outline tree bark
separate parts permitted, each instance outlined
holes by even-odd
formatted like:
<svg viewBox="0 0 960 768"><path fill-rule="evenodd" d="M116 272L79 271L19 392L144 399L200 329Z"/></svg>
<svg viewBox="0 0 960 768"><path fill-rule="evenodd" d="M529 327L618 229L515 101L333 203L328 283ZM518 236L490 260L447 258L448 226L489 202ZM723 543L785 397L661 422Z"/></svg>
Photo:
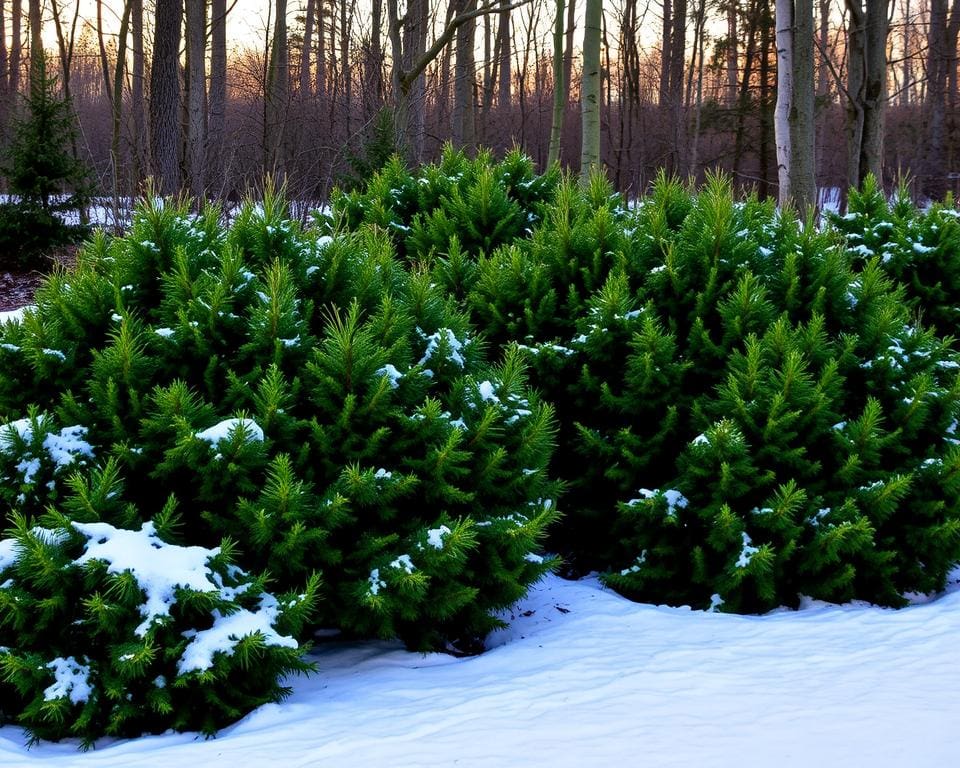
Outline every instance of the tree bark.
<svg viewBox="0 0 960 768"><path fill-rule="evenodd" d="M726 52L727 96L727 104L732 105L737 103L738 69L738 0L728 0L727 11L727 48Z"/></svg>
<svg viewBox="0 0 960 768"><path fill-rule="evenodd" d="M31 67L34 67L38 56L43 56L41 0L28 0L28 11L30 34L30 45Z"/></svg>
<svg viewBox="0 0 960 768"><path fill-rule="evenodd" d="M600 70L600 57L602 14L602 0L586 0L586 6L583 45L583 69L581 85L581 106L582 128L581 161L580 175L582 183L586 183L592 173L600 169Z"/></svg>
<svg viewBox="0 0 960 768"><path fill-rule="evenodd" d="M274 11L275 15L265 98L265 121L264 130L265 166L266 171L276 175L282 179L285 171L282 152L285 134L284 127L289 95L289 64L287 38L287 0L275 0Z"/></svg>
<svg viewBox="0 0 960 768"><path fill-rule="evenodd" d="M227 9L226 0L212 0L211 9L210 77L208 99L207 152L207 172L206 185L208 189L214 189L218 187L222 190L230 188L225 178L225 156L224 149L226 125L227 73L226 25Z"/></svg>
<svg viewBox="0 0 960 768"><path fill-rule="evenodd" d="M182 9L181 0L156 0L153 55L150 82L150 114L151 152L156 183L161 194L176 194L180 187L180 171L178 157L180 138L180 102L179 57Z"/></svg>
<svg viewBox="0 0 960 768"><path fill-rule="evenodd" d="M502 110L509 109L511 102L512 72L511 67L511 57L510 10L501 10L499 17L499 29L498 34L500 42L498 73L498 107ZM509 5L509 0L501 0L501 6L505 8Z"/></svg>
<svg viewBox="0 0 960 768"><path fill-rule="evenodd" d="M131 106L133 127L132 152L134 161L133 182L135 186L139 185L147 174L145 152L147 141L145 95L145 68L143 0L130 0L131 8L131 45L132 49L131 94Z"/></svg>
<svg viewBox="0 0 960 768"><path fill-rule="evenodd" d="M315 5L315 0L307 0L305 11L303 40L302 41L299 70L299 93L301 100L311 96L312 82L311 72L314 24L316 12Z"/></svg>
<svg viewBox="0 0 960 768"><path fill-rule="evenodd" d="M790 176L792 200L801 214L817 204L815 164L815 100L813 0L793 0L794 14L791 109L789 114L790 146Z"/></svg>
<svg viewBox="0 0 960 768"><path fill-rule="evenodd" d="M886 95L886 45L889 23L888 18L889 0L845 0L848 12L847 61L848 70L847 103L848 185L859 187L870 173L882 182L882 156Z"/></svg>
<svg viewBox="0 0 960 768"><path fill-rule="evenodd" d="M793 0L775 0L776 43L777 53L777 96L774 117L774 126L779 188L779 204L784 208L792 202L791 177L791 136L789 120L793 95L793 22Z"/></svg>
<svg viewBox="0 0 960 768"><path fill-rule="evenodd" d="M459 27L456 34L456 57L454 91L454 104L452 124L452 139L455 146L461 147L471 154L475 148L473 94L475 78L475 66L474 51L476 22L472 19ZM460 0L457 9L457 15L477 10L476 0Z"/></svg>
<svg viewBox="0 0 960 768"><path fill-rule="evenodd" d="M205 187L204 171L206 130L206 41L207 37L206 6L205 0L185 0L187 49L186 68L187 108L186 162L188 183L191 194L198 199L204 197Z"/></svg>
<svg viewBox="0 0 960 768"><path fill-rule="evenodd" d="M11 13L11 36L10 59L9 93L14 96L19 92L20 84L20 73L22 54L22 31L21 27L22 17L22 0L12 0Z"/></svg>
<svg viewBox="0 0 960 768"><path fill-rule="evenodd" d="M559 162L564 116L567 99L567 85L564 74L564 0L555 0L556 4L555 11L553 41L553 67L554 93L551 132L548 154L547 165L551 167Z"/></svg>

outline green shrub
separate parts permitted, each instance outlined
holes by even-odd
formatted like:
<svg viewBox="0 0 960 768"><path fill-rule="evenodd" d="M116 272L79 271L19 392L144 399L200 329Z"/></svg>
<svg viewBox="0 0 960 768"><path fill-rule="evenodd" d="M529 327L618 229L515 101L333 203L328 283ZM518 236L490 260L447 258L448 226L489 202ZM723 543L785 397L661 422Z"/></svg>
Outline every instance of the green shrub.
<svg viewBox="0 0 960 768"><path fill-rule="evenodd" d="M960 319L960 243L960 214L955 207L952 198L919 211L913 204L906 189L901 186L889 201L872 176L865 181L862 190L851 190L846 215L830 214L830 221L844 235L848 251L860 264L878 256L885 271L905 287L908 304L915 313L922 313L923 319L943 334L952 334Z"/></svg>
<svg viewBox="0 0 960 768"><path fill-rule="evenodd" d="M279 683L284 675L312 670L302 657L307 649L294 639L315 606L317 581L313 578L302 592L276 597L264 591L264 584L233 565L233 548L227 540L218 548L185 547L167 542L177 521L166 513L137 530L120 529L103 522L83 523L49 512L42 521L49 527L32 526L23 516L13 519L13 537L0 542L0 719L21 724L33 740L75 737L87 748L102 734L126 737L172 729L199 730L209 735L260 704L281 699L291 691Z"/></svg>
<svg viewBox="0 0 960 768"><path fill-rule="evenodd" d="M480 255L474 268L456 248L431 266L435 281L449 288L495 345L521 342L535 385L557 409L560 446L553 470L568 484L564 524L553 529L552 542L575 572L606 568L610 585L639 598L752 612L796 603L802 593L836 601L856 597L898 606L904 592L942 589L949 566L960 558L957 456L953 441L958 411L957 361L949 339L940 339L918 322L906 292L889 279L881 259L858 259L843 248L836 232L776 212L772 204L752 198L736 203L728 181L715 177L696 193L661 175L648 198L627 209L600 177L585 188L562 182L528 235ZM898 205L905 233L918 226L919 213ZM887 205L868 190L863 193L863 206ZM935 233L954 219L943 213L944 222L923 225ZM955 311L948 302L924 312ZM408 221L419 215L411 197Z"/></svg>
<svg viewBox="0 0 960 768"><path fill-rule="evenodd" d="M529 390L517 352L506 352L500 364L491 366L467 319L422 275L411 274L396 261L389 238L372 230L333 239L302 231L284 218L283 204L269 193L261 205L247 205L227 233L217 228L215 211L193 216L173 204L154 201L141 208L127 238L97 237L83 250L75 273L55 276L37 293L37 307L17 326L5 329L2 353L18 372L17 381L1 389L0 412L17 425L35 407L34 439L29 445L7 427L8 454L0 453L0 468L12 482L5 493L18 508L35 515L60 494L63 476L36 444L64 429L82 430L89 449L75 467L85 473L114 461L124 489L119 496L139 511L127 526L150 519L171 493L184 511L189 543L213 546L225 534L239 543L242 566L256 572L269 568L281 589L296 589L314 570L324 569L326 598L316 620L354 634L401 637L416 648L470 646L498 624L493 613L517 600L552 564L528 557L555 511L556 488L545 473L554 435L552 411ZM25 483L17 467L36 458L41 468ZM429 531L448 530L440 546L426 547Z"/></svg>
<svg viewBox="0 0 960 768"><path fill-rule="evenodd" d="M138 529L174 502L181 511L181 542L213 548L225 537L237 543L237 564L249 573L269 573L278 591L301 591L315 572L323 572L322 600L302 633L333 626L349 636L401 637L411 648L476 651L486 633L502 624L495 614L518 600L556 561L534 554L556 511L557 484L546 473L555 438L554 412L528 387L520 350L507 348L495 365L464 314L425 273L410 271L395 257L390 237L374 228L334 237L304 231L286 219L283 203L269 193L260 205L246 205L227 232L219 229L215 210L190 215L183 206L154 199L141 206L126 238L96 237L81 251L75 271L51 276L21 323L0 330L0 354L10 370L0 381L0 470L6 515L23 514L33 525L53 505L71 520ZM51 444L73 440L54 454Z"/></svg>
<svg viewBox="0 0 960 768"><path fill-rule="evenodd" d="M411 172L396 155L372 178L364 189L334 193L331 219L355 231L361 224L374 225L389 232L400 255L411 261L429 261L449 254L452 240L473 259L524 236L541 219L541 208L554 192L558 178L555 172L542 177L535 174L532 162L518 151L510 152L500 163L495 163L489 153L481 152L474 160L448 146L438 163Z"/></svg>
<svg viewBox="0 0 960 768"><path fill-rule="evenodd" d="M49 271L53 264L51 253L55 249L77 242L89 233L85 228L68 226L56 215L39 207L23 203L0 203L0 268L21 271L37 270Z"/></svg>

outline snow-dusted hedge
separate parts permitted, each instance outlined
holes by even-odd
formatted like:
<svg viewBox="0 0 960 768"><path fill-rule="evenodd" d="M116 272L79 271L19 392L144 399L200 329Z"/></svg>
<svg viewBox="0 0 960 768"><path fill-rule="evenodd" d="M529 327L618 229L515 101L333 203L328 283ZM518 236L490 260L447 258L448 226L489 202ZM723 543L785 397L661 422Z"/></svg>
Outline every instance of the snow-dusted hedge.
<svg viewBox="0 0 960 768"><path fill-rule="evenodd" d="M553 543L575 570L608 569L608 582L632 597L748 612L798 602L801 593L832 600L861 598L898 606L904 592L937 590L960 553L960 455L956 441L960 363L949 339L941 339L923 324L932 316L941 331L950 331L959 298L952 286L956 246L956 212L948 205L923 215L902 201L891 207L870 187L852 197L845 238L833 227L806 226L755 198L737 202L727 182L717 178L695 193L661 176L648 197L628 207L600 177L584 188L564 180L525 234L490 251L473 252L456 244L430 261L434 280L449 289L493 343L520 343L531 366L533 382L556 407L561 429L554 471L569 484L564 522L553 529ZM403 209L407 220L431 222L442 205L421 198ZM873 240L851 253L856 229L890 242L882 254ZM909 284L899 288L889 274Z"/></svg>
<svg viewBox="0 0 960 768"><path fill-rule="evenodd" d="M316 606L316 578L302 592L276 597L265 591L262 579L252 578L233 564L230 543L213 549L168 544L151 521L136 530L121 529L105 522L83 523L58 515L48 515L43 526L31 526L23 515L13 519L13 537L0 540L0 723L6 718L25 727L32 739L77 738L87 747L100 735L135 736L145 732L194 729L210 734L257 705L282 698L289 691L280 684L281 676L310 670L295 636ZM169 539L172 518L162 514L160 525Z"/></svg>
<svg viewBox="0 0 960 768"><path fill-rule="evenodd" d="M273 590L302 590L316 572L322 574L321 600L305 632L318 627L338 629L349 635L400 637L413 648L475 651L486 632L501 624L495 613L517 601L554 563L536 553L547 525L555 518L557 490L546 469L556 435L552 411L529 387L519 352L499 352L496 365L467 318L426 275L400 264L389 236L375 229L333 237L304 231L286 218L282 203L270 193L261 205L247 205L226 230L211 210L192 215L182 206L154 199L142 205L126 238L99 235L81 251L75 271L57 273L37 292L36 307L0 332L0 494L7 520L19 514L34 522L49 508L77 523L105 523L136 531L172 507L180 523L174 543L212 548L225 536L236 543L238 565L251 574L269 573Z"/></svg>

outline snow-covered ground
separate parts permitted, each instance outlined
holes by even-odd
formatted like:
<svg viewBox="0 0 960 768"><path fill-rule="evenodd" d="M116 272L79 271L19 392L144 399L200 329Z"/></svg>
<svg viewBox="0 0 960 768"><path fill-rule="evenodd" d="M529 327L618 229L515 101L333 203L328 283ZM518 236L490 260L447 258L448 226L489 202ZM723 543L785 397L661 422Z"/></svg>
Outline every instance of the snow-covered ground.
<svg viewBox="0 0 960 768"><path fill-rule="evenodd" d="M412 654L391 643L326 643L314 654L321 673L293 681L294 695L282 704L263 707L208 742L189 734L170 734L127 741L102 741L92 753L78 753L74 743L44 744L26 751L21 731L11 727L0 729L0 766L153 768L169 766L214 768L295 767L509 766L778 766L949 767L960 760L960 664L956 663L960 628L960 591L956 585L936 600L897 611L865 606L810 605L798 612L778 612L762 617L722 615L631 603L602 588L594 578L571 583L551 576L513 611L509 629L490 636L487 653L470 659Z"/></svg>

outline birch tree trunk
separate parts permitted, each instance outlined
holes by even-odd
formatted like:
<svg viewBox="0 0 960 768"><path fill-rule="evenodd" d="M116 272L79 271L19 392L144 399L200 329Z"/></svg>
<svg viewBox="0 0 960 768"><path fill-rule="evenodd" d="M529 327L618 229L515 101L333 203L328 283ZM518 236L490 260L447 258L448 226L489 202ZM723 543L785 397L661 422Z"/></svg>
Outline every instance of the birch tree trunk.
<svg viewBox="0 0 960 768"><path fill-rule="evenodd" d="M774 114L774 127L779 187L778 199L781 207L787 207L792 202L791 177L791 137L789 119L793 89L793 0L775 0L775 11L777 62L777 96Z"/></svg>
<svg viewBox="0 0 960 768"><path fill-rule="evenodd" d="M581 106L582 128L581 161L580 175L582 183L586 183L592 173L600 169L600 58L602 15L602 0L586 0L583 45L583 69L581 85Z"/></svg>

